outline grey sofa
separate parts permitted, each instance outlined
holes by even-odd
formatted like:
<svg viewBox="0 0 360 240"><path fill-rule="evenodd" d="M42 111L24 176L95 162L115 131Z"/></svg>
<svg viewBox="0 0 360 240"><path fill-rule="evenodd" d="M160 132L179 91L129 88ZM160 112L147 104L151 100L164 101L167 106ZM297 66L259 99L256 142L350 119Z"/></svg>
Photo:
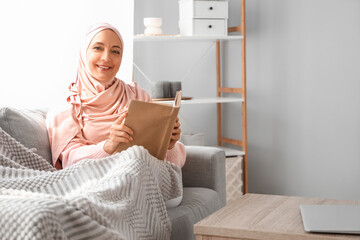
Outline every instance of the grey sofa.
<svg viewBox="0 0 360 240"><path fill-rule="evenodd" d="M193 225L200 220L224 206L226 202L225 171L225 154L223 150L217 148L207 147L186 146L187 157L185 166L182 168L184 192L183 199L180 205L176 208L168 209L168 214L172 223L172 227L171 240L180 240L195 239L193 231ZM41 110L37 110L6 108L0 108L0 127L28 148L36 148L38 154L42 156L50 162L51 155L48 137L45 124L46 111Z"/></svg>

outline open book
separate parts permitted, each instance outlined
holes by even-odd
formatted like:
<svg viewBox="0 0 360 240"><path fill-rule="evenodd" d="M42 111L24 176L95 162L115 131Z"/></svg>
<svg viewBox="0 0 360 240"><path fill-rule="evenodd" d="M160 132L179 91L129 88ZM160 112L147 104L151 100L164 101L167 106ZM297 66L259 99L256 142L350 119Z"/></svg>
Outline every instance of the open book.
<svg viewBox="0 0 360 240"><path fill-rule="evenodd" d="M148 150L150 154L161 160L164 160L170 141L175 122L180 108L181 100L181 91L177 91L174 104L173 106L166 104L131 100L126 118L124 124L133 130L134 134L132 136L133 140L129 143L120 143L116 151L117 153L124 150L134 145L142 146Z"/></svg>

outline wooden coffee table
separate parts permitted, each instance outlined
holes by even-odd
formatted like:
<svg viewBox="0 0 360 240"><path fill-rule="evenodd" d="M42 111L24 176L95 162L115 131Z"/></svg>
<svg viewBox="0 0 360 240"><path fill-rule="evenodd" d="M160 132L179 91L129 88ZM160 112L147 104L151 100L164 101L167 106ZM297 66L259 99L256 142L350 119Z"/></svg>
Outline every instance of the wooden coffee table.
<svg viewBox="0 0 360 240"><path fill-rule="evenodd" d="M196 235L196 240L235 240L242 239L247 240L251 239L274 240L290 240L294 239L299 240L310 240L360 239L360 235L325 234L321 233L308 233L304 231L300 210L299 206L303 204L360 204L360 201L349 201L309 198L271 195L251 194L246 194L239 199L227 205L223 208L194 225L194 231Z"/></svg>

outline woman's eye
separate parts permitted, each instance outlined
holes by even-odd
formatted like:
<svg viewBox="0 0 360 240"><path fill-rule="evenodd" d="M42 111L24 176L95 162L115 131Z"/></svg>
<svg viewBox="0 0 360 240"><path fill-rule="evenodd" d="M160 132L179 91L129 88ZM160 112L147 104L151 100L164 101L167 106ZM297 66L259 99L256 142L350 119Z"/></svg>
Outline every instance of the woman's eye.
<svg viewBox="0 0 360 240"><path fill-rule="evenodd" d="M97 46L94 46L93 49L96 50L100 50L101 48Z"/></svg>
<svg viewBox="0 0 360 240"><path fill-rule="evenodd" d="M118 54L120 54L120 51L114 50L113 53Z"/></svg>

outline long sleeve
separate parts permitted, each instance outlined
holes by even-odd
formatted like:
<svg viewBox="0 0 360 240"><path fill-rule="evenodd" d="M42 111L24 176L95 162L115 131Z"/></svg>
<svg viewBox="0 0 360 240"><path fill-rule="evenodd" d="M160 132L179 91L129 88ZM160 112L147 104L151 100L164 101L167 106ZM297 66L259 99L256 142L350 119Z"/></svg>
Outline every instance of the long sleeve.
<svg viewBox="0 0 360 240"><path fill-rule="evenodd" d="M165 160L175 164L182 168L184 166L186 159L186 154L184 145L180 142L176 142L175 146L170 150L167 151L165 158Z"/></svg>
<svg viewBox="0 0 360 240"><path fill-rule="evenodd" d="M74 140L67 145L64 150L60 155L60 159L62 163L62 167L65 168L70 166L76 163L81 160L86 159L97 159L111 155L104 151L103 147L106 141L107 140L97 143L99 144L87 145L86 144L76 141L78 135Z"/></svg>
<svg viewBox="0 0 360 240"><path fill-rule="evenodd" d="M111 155L104 151L103 147L106 141L103 141L99 143L94 145L86 145L77 142L73 142L69 143L65 150L61 153L60 158L61 159L63 168L68 167L76 163L81 160L89 158L93 159L97 159ZM165 158L165 160L175 164L182 168L184 166L186 159L186 155L185 148L183 144L177 141L173 149L167 151Z"/></svg>

